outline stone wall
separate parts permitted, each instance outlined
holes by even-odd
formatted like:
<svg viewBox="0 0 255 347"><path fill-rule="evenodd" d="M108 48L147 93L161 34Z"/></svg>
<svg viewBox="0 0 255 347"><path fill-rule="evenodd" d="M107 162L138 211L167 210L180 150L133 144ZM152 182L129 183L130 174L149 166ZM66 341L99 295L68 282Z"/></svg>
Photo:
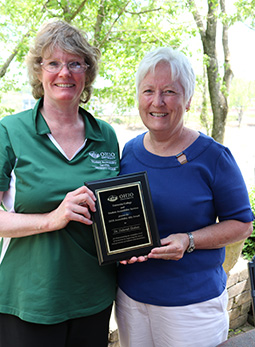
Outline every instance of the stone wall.
<svg viewBox="0 0 255 347"><path fill-rule="evenodd" d="M238 261L232 269L228 273L227 287L229 298L228 306L228 310L230 321L230 329L234 329L238 328L247 322L248 316L251 306L251 295L249 279L248 266L248 262L241 257L240 256Z"/></svg>

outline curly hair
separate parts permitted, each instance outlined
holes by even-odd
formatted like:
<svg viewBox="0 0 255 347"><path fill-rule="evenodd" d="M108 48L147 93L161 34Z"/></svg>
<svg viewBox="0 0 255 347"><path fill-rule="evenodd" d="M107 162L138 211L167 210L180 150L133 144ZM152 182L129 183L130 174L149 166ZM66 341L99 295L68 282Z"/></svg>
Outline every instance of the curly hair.
<svg viewBox="0 0 255 347"><path fill-rule="evenodd" d="M64 21L56 21L45 24L38 33L35 39L34 44L30 49L26 60L27 64L28 74L29 81L32 87L32 94L35 99L39 99L44 95L44 91L42 83L38 77L41 72L41 65L40 65L45 54L51 55L56 47L59 48L65 52L78 55L84 58L84 62L90 66L86 72L86 79L84 88L80 98L80 102L87 103L91 97L92 91L92 85L97 75L99 66L98 66L101 53L99 49L93 46L88 43L86 33Z"/></svg>

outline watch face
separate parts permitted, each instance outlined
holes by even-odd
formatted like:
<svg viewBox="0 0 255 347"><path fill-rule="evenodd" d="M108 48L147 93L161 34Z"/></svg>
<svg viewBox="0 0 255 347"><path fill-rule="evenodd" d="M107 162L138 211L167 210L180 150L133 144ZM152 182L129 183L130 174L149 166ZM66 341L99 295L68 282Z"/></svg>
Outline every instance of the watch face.
<svg viewBox="0 0 255 347"><path fill-rule="evenodd" d="M187 251L189 253L193 252L195 248L196 247L192 246L188 248Z"/></svg>

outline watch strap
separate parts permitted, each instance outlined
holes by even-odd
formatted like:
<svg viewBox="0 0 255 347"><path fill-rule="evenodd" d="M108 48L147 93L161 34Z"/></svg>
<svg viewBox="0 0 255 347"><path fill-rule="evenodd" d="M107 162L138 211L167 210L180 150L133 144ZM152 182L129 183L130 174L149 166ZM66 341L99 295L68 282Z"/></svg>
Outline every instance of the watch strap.
<svg viewBox="0 0 255 347"><path fill-rule="evenodd" d="M186 253L190 253L194 251L195 249L194 237L193 236L191 232L187 232L187 234L189 238L189 245L186 251L188 252Z"/></svg>

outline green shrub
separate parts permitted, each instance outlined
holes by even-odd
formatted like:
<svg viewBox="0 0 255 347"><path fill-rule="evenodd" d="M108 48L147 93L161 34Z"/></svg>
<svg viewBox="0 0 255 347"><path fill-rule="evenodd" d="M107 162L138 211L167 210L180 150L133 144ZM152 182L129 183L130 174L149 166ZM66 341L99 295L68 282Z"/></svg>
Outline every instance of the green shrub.
<svg viewBox="0 0 255 347"><path fill-rule="evenodd" d="M245 259L251 260L255 255L255 221L253 221L253 231L250 237L245 240L244 246L242 252L243 255ZM251 206L252 210L255 216L255 188L253 188L249 194Z"/></svg>

